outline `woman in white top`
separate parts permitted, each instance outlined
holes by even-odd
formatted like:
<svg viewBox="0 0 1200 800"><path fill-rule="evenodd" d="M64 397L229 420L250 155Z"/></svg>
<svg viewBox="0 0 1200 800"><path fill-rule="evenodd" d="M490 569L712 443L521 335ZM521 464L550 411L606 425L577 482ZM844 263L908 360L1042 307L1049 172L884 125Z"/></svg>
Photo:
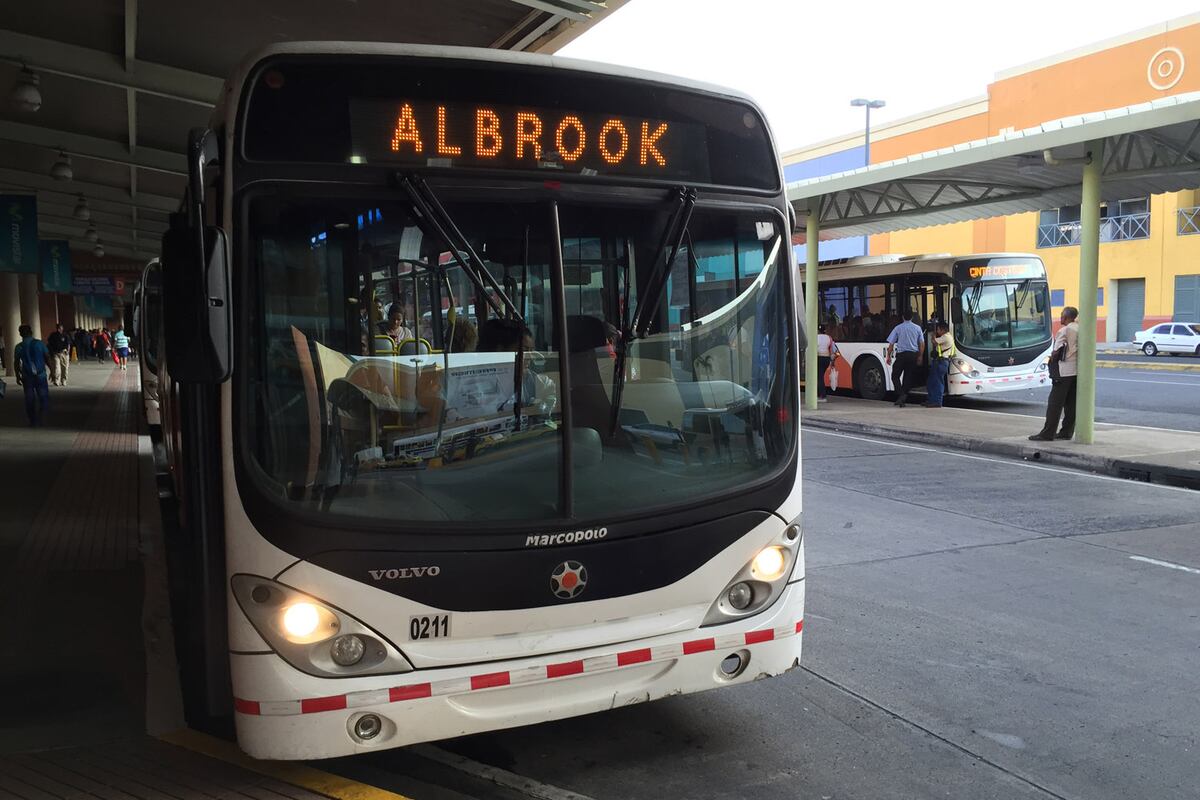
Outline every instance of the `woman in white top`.
<svg viewBox="0 0 1200 800"><path fill-rule="evenodd" d="M819 401L827 401L826 374L838 352L837 346L831 336L827 334L825 325L819 325L817 338L818 362L817 390Z"/></svg>

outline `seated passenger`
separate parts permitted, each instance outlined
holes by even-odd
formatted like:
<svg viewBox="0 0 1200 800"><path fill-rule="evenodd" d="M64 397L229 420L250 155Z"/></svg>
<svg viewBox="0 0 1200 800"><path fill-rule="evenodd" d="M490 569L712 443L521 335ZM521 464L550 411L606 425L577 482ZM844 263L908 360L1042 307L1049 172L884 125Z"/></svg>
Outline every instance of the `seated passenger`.
<svg viewBox="0 0 1200 800"><path fill-rule="evenodd" d="M519 349L529 351L533 349L532 333L518 321L508 319L492 318L483 322L479 329L477 351L482 352L515 352Z"/></svg>
<svg viewBox="0 0 1200 800"><path fill-rule="evenodd" d="M389 310L387 320L379 323L381 332L391 337L397 345L402 342L414 338L411 329L405 325L403 312L399 304L393 304Z"/></svg>
<svg viewBox="0 0 1200 800"><path fill-rule="evenodd" d="M448 351L452 353L462 353L476 350L478 339L478 334L474 326L468 321L464 319L458 319L453 323L447 325L444 336Z"/></svg>

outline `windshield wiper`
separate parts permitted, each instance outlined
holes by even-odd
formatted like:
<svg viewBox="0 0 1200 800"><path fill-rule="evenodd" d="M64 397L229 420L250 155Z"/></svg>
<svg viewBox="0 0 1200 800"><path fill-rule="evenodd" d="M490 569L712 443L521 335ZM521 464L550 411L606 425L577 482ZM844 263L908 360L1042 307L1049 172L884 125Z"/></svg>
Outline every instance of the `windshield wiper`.
<svg viewBox="0 0 1200 800"><path fill-rule="evenodd" d="M452 257L469 277L477 290L499 316L515 319L524 325L523 317L514 303L489 270L427 183L419 175L401 175L400 180L401 185L418 211L434 230L435 234L445 242ZM489 288L495 293L495 297L487 295Z"/></svg>
<svg viewBox="0 0 1200 800"><path fill-rule="evenodd" d="M623 305L621 337L617 344L614 371L610 436L615 435L618 427L625 377L625 362L631 340L645 336L650 324L650 313L657 306L670 275L670 267L677 255L688 226L698 196L695 189L679 187L673 195L675 205L665 227L653 263L653 267L643 291L639 293L639 300L631 322L627 319L629 283L626 276L625 297L626 301Z"/></svg>

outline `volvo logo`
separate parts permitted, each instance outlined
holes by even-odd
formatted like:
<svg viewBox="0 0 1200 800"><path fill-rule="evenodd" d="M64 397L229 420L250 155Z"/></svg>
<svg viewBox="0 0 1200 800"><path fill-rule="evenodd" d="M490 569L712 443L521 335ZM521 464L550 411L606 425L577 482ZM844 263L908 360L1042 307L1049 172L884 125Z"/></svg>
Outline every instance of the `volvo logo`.
<svg viewBox="0 0 1200 800"><path fill-rule="evenodd" d="M564 600L573 599L582 593L587 585L588 577L586 568L577 561L567 561L558 565L551 574L551 590L556 597Z"/></svg>

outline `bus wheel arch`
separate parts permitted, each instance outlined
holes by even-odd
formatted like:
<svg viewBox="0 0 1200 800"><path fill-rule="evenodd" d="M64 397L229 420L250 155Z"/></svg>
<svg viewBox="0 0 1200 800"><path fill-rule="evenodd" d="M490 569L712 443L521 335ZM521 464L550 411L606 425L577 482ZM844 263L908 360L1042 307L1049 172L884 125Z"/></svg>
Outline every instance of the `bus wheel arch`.
<svg viewBox="0 0 1200 800"><path fill-rule="evenodd" d="M871 400L882 400L886 396L887 388L886 372L883 365L877 358L868 354L859 357L855 362L853 372L854 387L861 398Z"/></svg>

